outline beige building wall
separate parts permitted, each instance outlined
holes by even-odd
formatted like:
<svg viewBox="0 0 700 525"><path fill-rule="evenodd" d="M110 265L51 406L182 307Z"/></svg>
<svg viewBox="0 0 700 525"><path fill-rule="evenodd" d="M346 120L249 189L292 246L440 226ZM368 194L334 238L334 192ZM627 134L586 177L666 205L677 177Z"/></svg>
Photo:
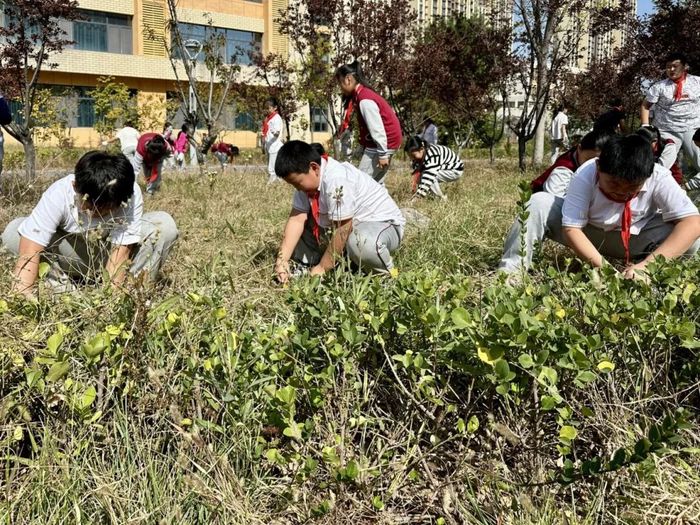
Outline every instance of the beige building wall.
<svg viewBox="0 0 700 525"><path fill-rule="evenodd" d="M45 85L73 86L87 88L96 86L98 77L111 76L138 92L140 102L157 99L163 101L167 92L174 91L175 74L162 42L168 39L167 30L168 14L165 0L79 0L79 8L88 10L132 16L132 54L124 54L68 49L51 58L57 63L57 69L41 71L40 83ZM286 37L279 33L279 25L275 20L288 4L288 0L249 1L245 0L178 0L178 18L181 22L205 25L211 20L214 26L262 33L263 52L273 52L289 58L289 46ZM228 130L221 138L243 148L252 148L257 146L257 131ZM97 147L102 139L94 129L75 127L70 130L71 137L78 147ZM312 140L310 130L304 131L300 125L302 121L310 122L310 112L307 106L301 108L293 120L292 137ZM197 78L207 81L210 75L204 65L197 67ZM252 76L249 66L243 66L240 79L248 79ZM324 141L331 137L327 134L315 133L312 139ZM12 146L13 139L6 135L7 146ZM184 78L184 69L179 67L179 78Z"/></svg>

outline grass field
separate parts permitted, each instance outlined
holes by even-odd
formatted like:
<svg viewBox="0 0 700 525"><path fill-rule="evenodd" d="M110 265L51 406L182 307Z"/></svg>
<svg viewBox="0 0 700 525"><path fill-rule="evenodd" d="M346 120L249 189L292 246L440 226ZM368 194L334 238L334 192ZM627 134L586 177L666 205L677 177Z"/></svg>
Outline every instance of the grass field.
<svg viewBox="0 0 700 525"><path fill-rule="evenodd" d="M44 296L34 305L9 296L10 257L3 256L0 283L0 365L1 523L228 523L239 524L480 523L487 524L700 523L700 361L696 331L700 309L696 262L661 265L652 287L623 282L610 272L566 271L568 252L548 246L535 276L513 289L493 274L506 232L516 213L519 176L514 161L469 160L462 181L445 187L449 202L423 201L412 206L431 219L428 229L409 228L397 258L398 279L357 276L342 272L280 288L272 283L272 267L293 191L284 182L267 187L262 169L243 168L223 174L165 173L162 191L145 202L148 209L170 211L180 228L180 239L165 268L165 281L156 288L122 295L107 289L87 289L71 296ZM0 207L0 225L28 212L49 180L40 180L33 189L10 184ZM409 205L408 166L397 161L389 174L388 187L401 207ZM620 470L605 475L613 451L626 448Z"/></svg>

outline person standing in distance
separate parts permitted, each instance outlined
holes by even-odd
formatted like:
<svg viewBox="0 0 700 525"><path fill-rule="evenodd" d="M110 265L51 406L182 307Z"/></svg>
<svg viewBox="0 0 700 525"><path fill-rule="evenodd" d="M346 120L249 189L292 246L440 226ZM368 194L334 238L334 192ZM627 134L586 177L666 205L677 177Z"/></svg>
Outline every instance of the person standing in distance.
<svg viewBox="0 0 700 525"><path fill-rule="evenodd" d="M268 158L268 164L267 168L268 176L268 185L274 183L277 179L275 171L275 166L277 155L283 144L282 139L283 121L279 113L279 105L275 98L270 98L266 101L267 115L263 121L261 133L263 146Z"/></svg>
<svg viewBox="0 0 700 525"><path fill-rule="evenodd" d="M352 97L353 104L356 109L359 129L359 140L364 150L359 166L360 171L367 173L376 181L382 184L387 173L392 155L401 147L403 137L400 123L394 111L385 99L368 87L357 60L349 64L340 66L336 72L336 79L343 95Z"/></svg>

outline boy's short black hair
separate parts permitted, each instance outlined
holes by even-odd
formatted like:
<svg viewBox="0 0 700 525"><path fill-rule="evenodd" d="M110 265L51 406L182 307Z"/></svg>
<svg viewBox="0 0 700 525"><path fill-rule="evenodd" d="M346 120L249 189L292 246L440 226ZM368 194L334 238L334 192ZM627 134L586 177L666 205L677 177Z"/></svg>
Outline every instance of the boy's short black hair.
<svg viewBox="0 0 700 525"><path fill-rule="evenodd" d="M685 54L681 52L672 52L667 55L665 59L664 65L677 60L681 62L681 64L686 65L687 63L687 58Z"/></svg>
<svg viewBox="0 0 700 525"><path fill-rule="evenodd" d="M80 158L75 167L75 191L84 196L96 206L117 206L128 201L133 195L135 179L134 169L126 156L120 153L116 154L95 150L87 153Z"/></svg>
<svg viewBox="0 0 700 525"><path fill-rule="evenodd" d="M582 137L579 143L580 148L584 150L601 150L613 134L604 129L593 130Z"/></svg>
<svg viewBox="0 0 700 525"><path fill-rule="evenodd" d="M230 144L227 144L229 148L230 156L239 156L240 152L240 149L236 146L232 144L228 143Z"/></svg>
<svg viewBox="0 0 700 525"><path fill-rule="evenodd" d="M654 168L655 162L653 153L649 145L649 141L637 134L632 134L625 136L612 136L603 147L598 161L600 171L618 179L633 183L644 181L652 175Z"/></svg>
<svg viewBox="0 0 700 525"><path fill-rule="evenodd" d="M655 141L660 142L661 138L659 129L654 126L645 126L638 129L635 133L641 136L647 140L650 144Z"/></svg>
<svg viewBox="0 0 700 525"><path fill-rule="evenodd" d="M310 144L310 146L314 149L322 156L326 154L325 148L324 147L321 143L315 142Z"/></svg>
<svg viewBox="0 0 700 525"><path fill-rule="evenodd" d="M316 163L320 165L321 161L321 154L308 143L298 140L292 140L283 145L278 153L275 165L275 171L278 177L285 178L294 173L308 173L312 162Z"/></svg>
<svg viewBox="0 0 700 525"><path fill-rule="evenodd" d="M146 151L152 156L159 159L164 157L168 155L169 149L167 143L165 139L162 135L155 135L146 145Z"/></svg>

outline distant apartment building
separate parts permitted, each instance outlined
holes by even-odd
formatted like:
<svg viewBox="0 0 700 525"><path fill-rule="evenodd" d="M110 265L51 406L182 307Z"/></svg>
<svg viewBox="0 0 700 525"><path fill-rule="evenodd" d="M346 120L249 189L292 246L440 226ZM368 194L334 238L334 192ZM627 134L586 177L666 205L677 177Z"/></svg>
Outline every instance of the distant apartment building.
<svg viewBox="0 0 700 525"><path fill-rule="evenodd" d="M168 39L168 10L165 0L78 0L82 19L62 24L67 37L75 43L51 59L59 64L56 69L41 71L40 82L41 86L55 88L69 99L73 109L68 116L71 135L76 145L86 147L99 145L100 138L93 127L97 118L91 93L99 77L112 76L118 82L126 84L140 103L156 101L163 102L174 97L176 77L162 39ZM212 31L221 36L222 54L229 57L236 53L244 71L240 78L247 78L246 68L250 68L248 51L273 52L288 57L289 49L287 38L279 32L278 13L287 6L287 0L177 0L177 12L182 38L203 41ZM226 131L225 139L241 147L255 147L260 126L249 114L232 106L225 111L222 124ZM306 107L306 118L319 133L324 131L324 122L314 124L313 112ZM196 67L198 80L207 81L210 75L203 63ZM175 115L173 124L178 125L183 117ZM180 79L185 78L181 70Z"/></svg>
<svg viewBox="0 0 700 525"><path fill-rule="evenodd" d="M416 12L418 21L421 26L427 25L435 19L441 18L446 18L459 15L472 16L482 15L488 17L494 15L498 16L499 23L512 23L513 4L513 0L413 0L413 6Z"/></svg>
<svg viewBox="0 0 700 525"><path fill-rule="evenodd" d="M591 14L593 10L615 6L619 0L590 0L588 9L582 10L574 17L565 22L565 30L571 30L578 40L578 51L570 58L569 65L572 71L586 71L596 64L612 57L617 49L622 47L630 36L630 25L625 19L621 20L621 27L609 31L597 32L591 25ZM633 0L629 5L630 21L636 13L637 1Z"/></svg>

